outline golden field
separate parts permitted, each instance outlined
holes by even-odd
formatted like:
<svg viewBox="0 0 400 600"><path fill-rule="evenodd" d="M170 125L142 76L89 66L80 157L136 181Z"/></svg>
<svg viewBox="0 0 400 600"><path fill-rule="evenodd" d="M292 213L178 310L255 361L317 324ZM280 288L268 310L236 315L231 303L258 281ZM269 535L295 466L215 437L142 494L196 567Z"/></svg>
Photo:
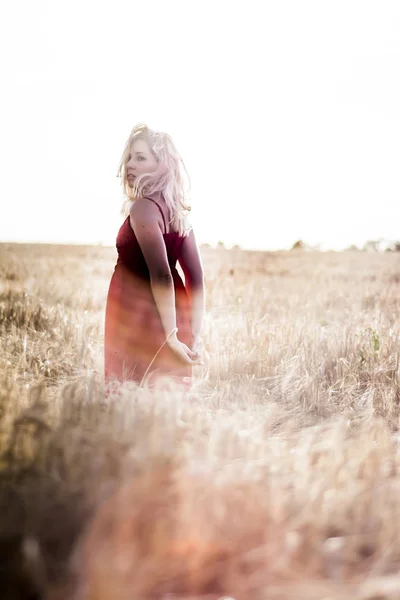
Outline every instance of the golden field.
<svg viewBox="0 0 400 600"><path fill-rule="evenodd" d="M4 598L33 598L106 600L217 598L231 597L237 600L392 600L400 598L400 320L400 253L328 252L255 252L203 248L207 307L203 331L206 354L205 367L197 367L193 389L187 393L164 382L154 391L126 382L105 399L103 387L102 339L106 295L116 256L113 248L2 244L0 248L0 491L0 589L8 591Z"/></svg>

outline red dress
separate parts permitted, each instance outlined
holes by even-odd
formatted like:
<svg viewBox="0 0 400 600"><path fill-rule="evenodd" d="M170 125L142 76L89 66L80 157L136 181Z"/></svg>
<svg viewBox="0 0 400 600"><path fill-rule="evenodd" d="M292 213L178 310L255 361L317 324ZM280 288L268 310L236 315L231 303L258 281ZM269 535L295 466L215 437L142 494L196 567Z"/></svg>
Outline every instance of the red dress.
<svg viewBox="0 0 400 600"><path fill-rule="evenodd" d="M115 377L118 381L131 380L141 382L150 364L164 342L166 338L157 307L151 290L149 270L128 216L119 230L116 242L118 258L110 283L108 292L105 317L104 362L106 384ZM176 316L179 340L190 346L192 342L190 305L185 286L176 268L184 238L176 232L166 233L167 228L161 207L155 200L148 198L158 206L164 222L164 239L170 268L174 283ZM146 380L151 381L159 375L167 375L187 383L192 374L192 367L182 364L166 343L157 355L146 376Z"/></svg>

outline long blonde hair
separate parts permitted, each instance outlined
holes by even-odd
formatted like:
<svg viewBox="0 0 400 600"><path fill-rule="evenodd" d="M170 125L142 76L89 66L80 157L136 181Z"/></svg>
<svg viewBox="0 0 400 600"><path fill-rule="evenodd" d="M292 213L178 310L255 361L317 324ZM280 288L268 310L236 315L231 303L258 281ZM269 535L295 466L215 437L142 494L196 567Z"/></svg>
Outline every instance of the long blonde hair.
<svg viewBox="0 0 400 600"><path fill-rule="evenodd" d="M117 176L122 178L121 182L125 199L121 211L124 217L128 215L131 204L139 198L158 192L162 192L171 217L170 223L173 231L177 231L181 235L187 235L191 228L188 217L191 207L186 200L184 181L180 167L181 163L187 178L188 185L190 190L190 180L185 166L170 136L166 133L150 129L144 123L139 123L132 130L126 143L118 169ZM135 178L133 186L129 186L127 175L127 165L131 144L138 139L144 139L155 156L159 166L154 173L145 173Z"/></svg>

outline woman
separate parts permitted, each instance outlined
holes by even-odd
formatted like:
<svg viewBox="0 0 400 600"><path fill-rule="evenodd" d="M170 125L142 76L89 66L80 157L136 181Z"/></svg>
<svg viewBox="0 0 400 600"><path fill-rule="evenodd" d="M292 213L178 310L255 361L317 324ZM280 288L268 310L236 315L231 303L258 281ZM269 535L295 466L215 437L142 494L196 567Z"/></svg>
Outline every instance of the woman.
<svg viewBox="0 0 400 600"><path fill-rule="evenodd" d="M105 384L114 379L121 381L128 379L142 383L145 379L168 375L186 383L191 381L192 367L201 363L201 328L204 311L204 284L202 263L193 230L186 218L190 207L185 204L180 164L181 159L171 139L167 134L149 129L145 124L138 124L132 131L125 146L117 176L121 176L125 197L125 220L119 230L116 242L118 258L108 291L105 320ZM176 268L178 261L186 278L183 282Z"/></svg>

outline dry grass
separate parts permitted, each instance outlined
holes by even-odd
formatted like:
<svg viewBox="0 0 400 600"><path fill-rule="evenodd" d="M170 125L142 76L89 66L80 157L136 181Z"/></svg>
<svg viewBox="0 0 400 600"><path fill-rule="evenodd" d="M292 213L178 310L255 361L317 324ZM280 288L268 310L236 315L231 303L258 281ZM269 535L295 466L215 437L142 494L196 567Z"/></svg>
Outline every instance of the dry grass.
<svg viewBox="0 0 400 600"><path fill-rule="evenodd" d="M102 337L106 294L115 259L114 250L90 247L24 246L4 244L0 248L0 448L1 452L0 559L4 561L2 589L10 590L8 598L29 598L34 589L49 599L116 600L234 597L239 600L310 600L314 599L389 600L400 599L400 434L399 430L400 374L399 359L400 253L257 253L203 249L207 283L207 314L204 325L204 344L210 358L204 368L197 368L194 390L185 393L162 382L154 392L126 383L105 399L102 380Z"/></svg>

